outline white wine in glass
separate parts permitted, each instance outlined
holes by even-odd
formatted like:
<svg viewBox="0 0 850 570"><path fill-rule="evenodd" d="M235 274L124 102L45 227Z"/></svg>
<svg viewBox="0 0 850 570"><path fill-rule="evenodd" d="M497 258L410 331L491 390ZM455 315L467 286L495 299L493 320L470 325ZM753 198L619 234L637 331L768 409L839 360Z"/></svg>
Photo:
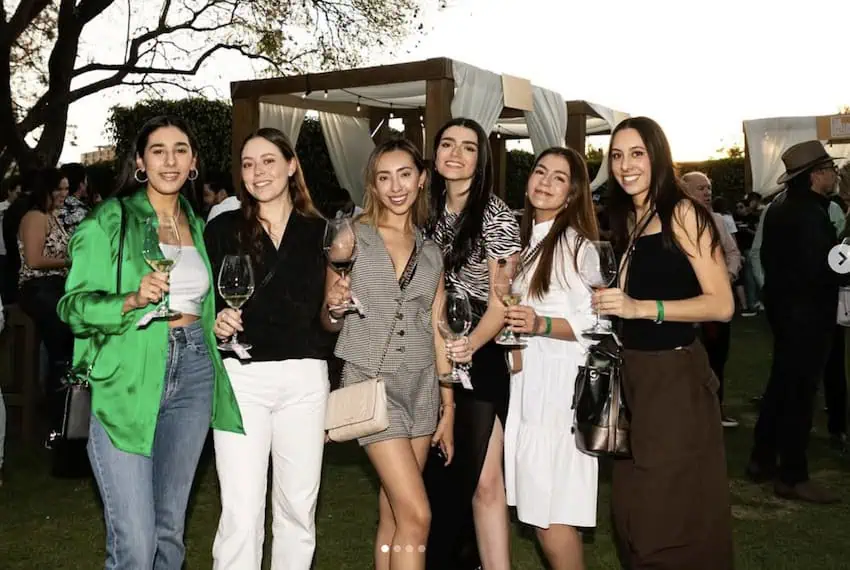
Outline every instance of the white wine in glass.
<svg viewBox="0 0 850 570"><path fill-rule="evenodd" d="M493 285L494 292L499 299L506 307L515 306L519 304L521 299L521 295L515 288L514 278L518 267L518 262L516 258L500 259L493 280ZM510 327L506 326L502 330L501 334L495 340L496 343L504 346L524 346L528 343L516 335Z"/></svg>
<svg viewBox="0 0 850 570"><path fill-rule="evenodd" d="M146 263L155 271L169 274L179 260L181 252L181 243L176 218L169 216L154 216L145 221L142 251ZM153 314L153 318L163 318L171 320L181 317L181 313L170 309L169 304L170 295L166 291L158 308Z"/></svg>
<svg viewBox="0 0 850 570"><path fill-rule="evenodd" d="M255 288L253 270L249 255L225 255L218 276L218 287L219 293L226 303L234 310L239 310L246 303L253 293ZM247 351L251 348L251 344L241 343L238 339L238 332L234 332L232 337L218 345L219 349L225 351L236 351L236 347Z"/></svg>

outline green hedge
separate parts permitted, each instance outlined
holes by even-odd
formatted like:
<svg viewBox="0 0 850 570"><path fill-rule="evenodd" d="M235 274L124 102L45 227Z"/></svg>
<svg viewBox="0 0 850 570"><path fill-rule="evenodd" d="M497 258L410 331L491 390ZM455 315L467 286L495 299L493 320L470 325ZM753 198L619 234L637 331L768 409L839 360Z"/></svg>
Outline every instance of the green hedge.
<svg viewBox="0 0 850 570"><path fill-rule="evenodd" d="M145 122L157 115L173 115L184 119L190 126L198 139L203 173L230 172L231 136L231 105L226 102L199 98L179 100L162 100L141 102L131 107L114 106L108 119L107 132L115 146L119 165L132 153L135 136Z"/></svg>

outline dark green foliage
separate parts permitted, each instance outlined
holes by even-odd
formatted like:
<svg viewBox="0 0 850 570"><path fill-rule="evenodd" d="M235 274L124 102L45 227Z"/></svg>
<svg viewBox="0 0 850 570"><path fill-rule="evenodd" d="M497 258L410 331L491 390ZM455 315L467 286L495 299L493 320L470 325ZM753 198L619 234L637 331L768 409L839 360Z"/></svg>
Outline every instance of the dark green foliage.
<svg viewBox="0 0 850 570"><path fill-rule="evenodd" d="M197 98L178 100L160 100L141 102L131 107L116 106L112 108L107 127L107 131L116 147L116 155L119 167L133 152L132 148L136 134L145 122L158 115L173 115L182 118L189 123L199 141L201 162L204 173L229 172L230 168L231 138L231 105L227 102Z"/></svg>
<svg viewBox="0 0 850 570"><path fill-rule="evenodd" d="M732 203L743 198L744 194L744 170L745 158L726 158L701 162L678 163L679 174L683 174L695 170L705 173L712 181L712 192L714 197L723 196Z"/></svg>

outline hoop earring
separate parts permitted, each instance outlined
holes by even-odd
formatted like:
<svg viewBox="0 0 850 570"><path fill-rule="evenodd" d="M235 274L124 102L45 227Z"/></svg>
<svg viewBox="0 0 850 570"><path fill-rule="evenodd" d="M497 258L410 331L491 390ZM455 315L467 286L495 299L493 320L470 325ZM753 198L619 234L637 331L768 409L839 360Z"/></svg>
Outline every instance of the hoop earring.
<svg viewBox="0 0 850 570"><path fill-rule="evenodd" d="M194 181L198 178L199 174L198 170L196 168L192 168L189 172L188 178L190 181ZM193 174L194 171L194 176Z"/></svg>
<svg viewBox="0 0 850 570"><path fill-rule="evenodd" d="M147 182L148 182L148 178L145 174L144 179L141 179L141 175L144 175L145 171L139 168L138 167L134 173L134 178L139 184L143 184Z"/></svg>

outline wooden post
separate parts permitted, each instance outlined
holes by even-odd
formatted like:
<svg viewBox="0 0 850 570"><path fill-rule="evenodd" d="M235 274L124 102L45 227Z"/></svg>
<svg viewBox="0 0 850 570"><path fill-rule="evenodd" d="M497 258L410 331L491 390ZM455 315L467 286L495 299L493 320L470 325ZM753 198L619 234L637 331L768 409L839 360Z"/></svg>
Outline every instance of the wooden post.
<svg viewBox="0 0 850 570"><path fill-rule="evenodd" d="M578 114L569 114L566 136L566 140L567 146L579 152L582 156L586 158L586 131L587 115L583 113Z"/></svg>
<svg viewBox="0 0 850 570"><path fill-rule="evenodd" d="M443 79L428 80L426 84L426 96L424 150L425 159L433 159L434 138L437 132L446 122L452 118L451 111L451 105L454 95L454 79L441 78Z"/></svg>
<svg viewBox="0 0 850 570"><path fill-rule="evenodd" d="M493 168L493 190L496 195L504 200L506 199L506 142L504 138L497 138L496 133L490 135L489 139L491 151Z"/></svg>
<svg viewBox="0 0 850 570"><path fill-rule="evenodd" d="M40 379L40 341L33 321L15 303L6 307L8 314L7 327L2 336L3 360L3 369L5 380L11 379L15 384L1 382L7 408L19 408L20 414L22 439L26 442L33 443L39 439L39 421L38 406L40 391L39 383Z"/></svg>
<svg viewBox="0 0 850 570"><path fill-rule="evenodd" d="M233 186L236 190L241 188L241 158L240 153L242 144L248 135L259 128L259 102L258 97L233 98L232 115L231 167ZM293 146L298 141L292 141Z"/></svg>

